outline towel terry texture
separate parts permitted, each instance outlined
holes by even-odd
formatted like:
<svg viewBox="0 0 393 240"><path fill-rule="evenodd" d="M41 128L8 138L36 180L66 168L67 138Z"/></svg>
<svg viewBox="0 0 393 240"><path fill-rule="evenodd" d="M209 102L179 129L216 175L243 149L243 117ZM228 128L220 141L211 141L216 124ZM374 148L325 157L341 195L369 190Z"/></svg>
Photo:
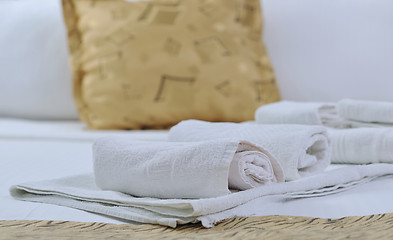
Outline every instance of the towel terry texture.
<svg viewBox="0 0 393 240"><path fill-rule="evenodd" d="M393 124L393 102L372 101L368 101L347 99L342 99L344 100L339 101L337 105L338 114L342 117L351 120L363 122L376 123L389 124Z"/></svg>
<svg viewBox="0 0 393 240"><path fill-rule="evenodd" d="M190 199L172 199L142 198L114 191L104 191L96 187L93 175L83 175L53 180L22 184L11 187L10 192L14 198L21 200L53 204L70 207L122 219L146 223L159 224L174 227L178 224L201 221L204 227L212 227L216 223L233 217L260 216L265 215L264 204L268 203L268 197L273 195L282 197L283 201L292 199L319 196L340 192L382 177L391 177L393 173L393 165L387 164L373 164L371 165L344 167L294 181L267 185L214 198Z"/></svg>
<svg viewBox="0 0 393 240"><path fill-rule="evenodd" d="M237 190L243 190L271 183L283 182L284 178L281 166L273 156L267 151L246 141L222 139L218 141L188 142L142 142L119 136L98 139L93 146L94 169L96 185L102 189L121 192L141 197L172 198L209 198L229 194L229 188Z"/></svg>
<svg viewBox="0 0 393 240"><path fill-rule="evenodd" d="M198 141L211 140L223 138L230 138L243 139L259 145L274 155L282 166L286 180L294 180L306 176L314 174L323 170L330 164L330 147L328 138L325 127L316 126L294 125L287 125L283 124L273 125L244 124L232 123L214 123L196 120L187 120L181 122L170 129L169 136L169 141Z"/></svg>
<svg viewBox="0 0 393 240"><path fill-rule="evenodd" d="M375 163L393 163L393 128L355 128L351 129L329 129L329 134L331 138L332 148L332 163L352 163L356 164Z"/></svg>

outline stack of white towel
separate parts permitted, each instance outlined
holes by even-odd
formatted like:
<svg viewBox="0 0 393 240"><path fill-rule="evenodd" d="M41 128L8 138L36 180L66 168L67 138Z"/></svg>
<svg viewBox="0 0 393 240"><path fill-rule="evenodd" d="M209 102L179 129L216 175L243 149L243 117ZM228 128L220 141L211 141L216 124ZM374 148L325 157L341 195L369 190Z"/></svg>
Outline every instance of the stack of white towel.
<svg viewBox="0 0 393 240"><path fill-rule="evenodd" d="M265 125L226 123L212 123L194 120L188 120L180 123L171 129L169 133L169 142L137 142L124 137L117 137L103 138L96 141L93 147L95 177L97 186L105 190L110 190L122 192L141 197L174 198L202 198L215 197L228 194L233 190L245 190L256 187L292 180L322 172L330 163L330 146L325 128L318 126L290 125Z"/></svg>
<svg viewBox="0 0 393 240"><path fill-rule="evenodd" d="M247 211L234 209L238 206L246 204L252 200L271 195L281 195L291 197L310 197L317 195L334 193L345 187L350 187L364 182L363 177L371 180L380 175L380 170L376 169L364 172L364 177L355 172L349 175L343 171L332 173L330 179L319 175L330 163L330 146L325 127L318 126L292 125L267 125L224 123L212 123L194 120L188 120L180 123L169 131L169 142L144 142L132 140L125 136L110 137L98 139L93 145L94 175L74 176L62 179L16 185L11 188L11 193L16 199L56 204L76 208L129 220L174 226L178 223L201 221L207 227L211 227L215 223L230 217L251 215ZM289 185L283 181L307 179L302 177L315 175L312 181L292 181Z"/></svg>
<svg viewBox="0 0 393 240"><path fill-rule="evenodd" d="M382 162L393 163L393 103L372 101L362 101L358 100L344 99L335 104L331 103L311 103L283 101L262 106L256 111L255 118L257 123L264 124L284 124L293 123L311 125L323 125L327 127L332 143L332 163L352 163L357 164Z"/></svg>
<svg viewBox="0 0 393 240"><path fill-rule="evenodd" d="M11 193L16 199L56 204L76 208L128 220L166 225L174 227L178 224L200 221L207 227L212 227L215 223L231 217L257 215L264 214L263 207L248 206L249 201L259 200L262 206L266 196L277 195L285 199L321 196L338 192L382 177L393 176L393 164L376 164L343 168L321 173L330 163L331 158L334 162L347 163L393 162L393 130L385 127L393 123L393 105L384 103L344 100L336 104L281 102L263 106L256 113L256 123L213 123L195 120L189 120L181 122L170 130L168 142L143 142L131 140L126 136L108 137L97 140L93 146L94 166L94 175L74 176L62 179L16 185L11 188ZM334 151L331 156L331 145Z"/></svg>

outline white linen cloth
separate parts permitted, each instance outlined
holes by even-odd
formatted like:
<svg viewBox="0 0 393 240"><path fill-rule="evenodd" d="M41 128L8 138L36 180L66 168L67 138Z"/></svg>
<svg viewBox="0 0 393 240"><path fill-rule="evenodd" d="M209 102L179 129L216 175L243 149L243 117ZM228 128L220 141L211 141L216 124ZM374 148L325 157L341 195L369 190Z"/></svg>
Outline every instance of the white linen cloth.
<svg viewBox="0 0 393 240"><path fill-rule="evenodd" d="M363 122L393 124L393 103L391 102L374 101L370 101L347 99L343 99L337 103L338 114L342 117L347 119L352 120Z"/></svg>
<svg viewBox="0 0 393 240"><path fill-rule="evenodd" d="M187 120L181 122L170 129L169 136L169 141L199 141L223 138L238 138L255 143L272 153L279 161L283 169L286 180L293 180L320 172L326 168L330 163L330 148L327 133L325 128L320 126L292 125L279 124L277 125L268 125L228 123L214 123L196 120Z"/></svg>
<svg viewBox="0 0 393 240"><path fill-rule="evenodd" d="M393 163L393 128L354 128L352 129L329 129L328 131L331 138L332 148L332 163L352 163L356 164L375 163Z"/></svg>
<svg viewBox="0 0 393 240"><path fill-rule="evenodd" d="M267 151L248 142L223 139L219 141L189 142L147 142L135 141L127 137L105 137L97 140L93 146L94 169L96 185L102 189L121 192L141 197L174 198L207 198L230 194L229 187L239 190L243 190L262 185L280 182L284 181L282 169L276 159Z"/></svg>
<svg viewBox="0 0 393 240"><path fill-rule="evenodd" d="M20 200L53 204L70 207L121 219L146 223L159 224L174 227L178 224L201 221L204 227L213 227L215 223L232 217L259 216L266 214L265 204L270 202L270 198L275 196L283 201L288 201L317 196L322 196L347 190L374 180L393 176L393 164L373 164L369 165L345 167L329 171L305 178L290 182L267 185L214 198L192 199L171 199L141 198L114 191L103 191L96 187L93 175L80 175L55 180L43 181L21 184L11 187L10 192L13 197Z"/></svg>

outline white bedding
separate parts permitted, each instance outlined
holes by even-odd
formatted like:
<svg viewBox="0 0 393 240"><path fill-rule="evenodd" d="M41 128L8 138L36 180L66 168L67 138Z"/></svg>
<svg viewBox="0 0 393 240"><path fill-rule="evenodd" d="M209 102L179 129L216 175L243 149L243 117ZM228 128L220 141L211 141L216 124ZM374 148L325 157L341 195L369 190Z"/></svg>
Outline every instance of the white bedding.
<svg viewBox="0 0 393 240"><path fill-rule="evenodd" d="M167 136L167 131L96 131L86 130L86 126L82 123L78 122L55 122L29 121L10 119L0 119L0 220L63 220L89 222L96 222L119 223L118 220L69 208L45 204L17 201L9 196L9 187L14 184L28 181L49 179L59 177L92 172L92 154L91 152L92 142L98 137L117 134L128 134L139 140L166 140Z"/></svg>
<svg viewBox="0 0 393 240"><path fill-rule="evenodd" d="M167 131L88 131L82 123L76 122L38 122L7 119L0 119L0 220L62 220L90 222L123 223L123 221L79 210L63 207L39 203L17 201L10 197L8 191L10 186L18 183L62 177L92 172L92 163L91 146L94 139L100 136L118 134L128 134L139 140L167 140ZM370 182L369 183L347 191L332 195L314 198L298 199L286 201L274 196L266 198L263 215L287 215L332 218L393 212L393 190L393 178ZM262 204L258 201L252 201L247 205Z"/></svg>

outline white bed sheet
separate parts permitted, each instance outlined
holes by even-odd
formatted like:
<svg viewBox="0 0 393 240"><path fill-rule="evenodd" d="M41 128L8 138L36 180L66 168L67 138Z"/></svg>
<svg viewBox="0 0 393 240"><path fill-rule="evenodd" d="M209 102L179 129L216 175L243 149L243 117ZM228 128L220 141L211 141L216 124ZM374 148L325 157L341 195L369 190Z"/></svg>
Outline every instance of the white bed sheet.
<svg viewBox="0 0 393 240"><path fill-rule="evenodd" d="M13 200L8 191L10 186L18 183L62 177L92 172L92 160L91 145L95 138L107 135L120 134L126 134L138 140L158 141L167 139L167 131L87 131L85 125L79 122L39 122L8 119L0 119L0 220L62 220L88 222L123 223L124 221L75 209L52 205ZM342 193L321 197L283 201L279 198L272 196L262 203L257 200L250 202L248 206L264 204L264 215L285 215L333 218L348 216L355 216L393 212L393 179L386 179L366 184Z"/></svg>
<svg viewBox="0 0 393 240"><path fill-rule="evenodd" d="M89 222L121 223L115 219L74 209L46 204L18 201L9 196L9 187L17 183L56 178L66 176L92 172L92 154L91 149L94 139L104 136L113 135L129 135L137 140L164 141L167 139L167 131L96 131L88 130L85 124L76 121L60 122L30 121L14 119L0 119L0 220L63 220Z"/></svg>

